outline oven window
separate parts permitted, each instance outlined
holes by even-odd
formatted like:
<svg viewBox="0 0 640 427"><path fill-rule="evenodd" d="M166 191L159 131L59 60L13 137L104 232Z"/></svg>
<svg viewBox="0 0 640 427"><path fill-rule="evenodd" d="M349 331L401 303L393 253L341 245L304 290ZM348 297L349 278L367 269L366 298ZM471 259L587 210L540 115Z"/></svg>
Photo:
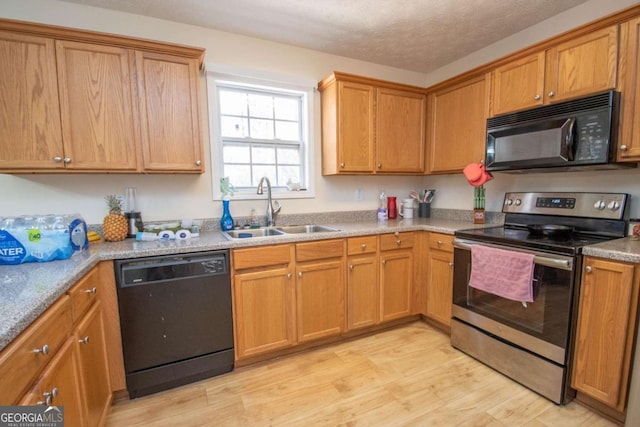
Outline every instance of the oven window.
<svg viewBox="0 0 640 427"><path fill-rule="evenodd" d="M510 300L468 286L471 269L471 251L456 249L455 254L455 259L453 303L466 309L548 342L562 347L566 347L571 311L573 272L539 265L535 265L533 282L534 298L534 303L524 303Z"/></svg>

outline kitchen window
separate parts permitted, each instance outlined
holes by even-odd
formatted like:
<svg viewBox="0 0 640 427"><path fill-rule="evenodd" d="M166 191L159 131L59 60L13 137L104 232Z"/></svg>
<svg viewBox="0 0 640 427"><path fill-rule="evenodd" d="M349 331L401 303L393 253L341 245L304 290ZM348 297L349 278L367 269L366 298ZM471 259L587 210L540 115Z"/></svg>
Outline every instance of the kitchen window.
<svg viewBox="0 0 640 427"><path fill-rule="evenodd" d="M213 187L214 199L220 199L219 179L228 176L236 191L233 199L247 199L260 198L256 194L257 185L263 176L269 177L273 191L280 198L301 198L313 196L310 186L311 169L309 160L310 144L310 107L313 90L273 81L251 79L211 73L207 79L209 99Z"/></svg>

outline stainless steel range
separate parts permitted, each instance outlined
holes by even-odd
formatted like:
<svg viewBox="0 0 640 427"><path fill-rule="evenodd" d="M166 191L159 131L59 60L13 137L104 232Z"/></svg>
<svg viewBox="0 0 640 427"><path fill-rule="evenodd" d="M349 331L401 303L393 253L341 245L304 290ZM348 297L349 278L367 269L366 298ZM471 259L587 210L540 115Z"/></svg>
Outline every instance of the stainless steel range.
<svg viewBox="0 0 640 427"><path fill-rule="evenodd" d="M451 330L452 345L558 404L563 404L573 399L575 391L570 388L569 374L580 281L583 246L612 239L624 237L629 196L625 194L591 193L506 193L503 205L506 220L503 226L457 231L454 245L453 316ZM509 261L514 257L532 259L533 264L528 264L530 298L528 302L492 290L490 282L505 283L500 263ZM475 277L482 265L498 262L494 273L482 276L490 290L469 283L475 259ZM495 258L486 260L480 257L488 254Z"/></svg>

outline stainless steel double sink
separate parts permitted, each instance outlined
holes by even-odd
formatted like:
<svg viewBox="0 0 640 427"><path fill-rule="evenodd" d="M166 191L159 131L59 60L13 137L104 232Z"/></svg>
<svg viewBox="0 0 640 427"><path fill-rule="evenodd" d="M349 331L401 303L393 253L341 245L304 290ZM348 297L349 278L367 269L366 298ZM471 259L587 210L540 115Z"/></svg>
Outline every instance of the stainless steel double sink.
<svg viewBox="0 0 640 427"><path fill-rule="evenodd" d="M291 234L305 234L341 231L333 227L311 224L309 225L297 225L273 227L264 227L253 229L248 229L224 231L222 233L228 240L232 240L246 238L269 237Z"/></svg>

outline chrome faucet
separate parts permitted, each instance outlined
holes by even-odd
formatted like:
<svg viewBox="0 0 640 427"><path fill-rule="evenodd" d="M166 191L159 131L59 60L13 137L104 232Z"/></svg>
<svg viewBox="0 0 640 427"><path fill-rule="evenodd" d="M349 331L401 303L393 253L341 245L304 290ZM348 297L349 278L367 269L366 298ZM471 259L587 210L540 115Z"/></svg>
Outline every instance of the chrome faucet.
<svg viewBox="0 0 640 427"><path fill-rule="evenodd" d="M275 200L276 207L274 208L272 200L271 185L269 179L265 176L260 179L257 189L257 194L262 195L263 193L263 184L266 180L267 188L267 200L268 204L267 209L267 227L275 226L275 218L277 214L281 209L281 205Z"/></svg>

